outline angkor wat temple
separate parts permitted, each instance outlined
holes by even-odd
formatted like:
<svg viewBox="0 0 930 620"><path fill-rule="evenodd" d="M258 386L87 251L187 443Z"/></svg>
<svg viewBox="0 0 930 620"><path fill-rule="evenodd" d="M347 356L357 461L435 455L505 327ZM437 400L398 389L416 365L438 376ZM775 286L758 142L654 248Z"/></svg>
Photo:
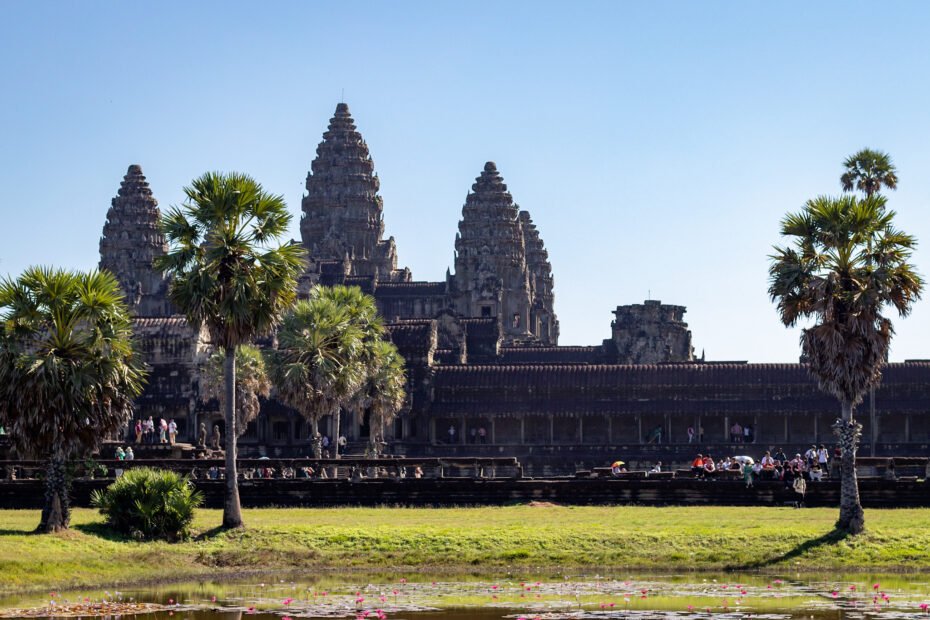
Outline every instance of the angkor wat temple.
<svg viewBox="0 0 930 620"><path fill-rule="evenodd" d="M683 308L648 299L644 304L618 306L605 341L594 346L558 346L559 325L554 308L554 281L547 251L529 212L518 208L494 163L486 163L465 199L455 243L454 269L438 282L415 281L409 269L399 267L394 238L384 239L383 205L373 161L345 103L340 102L311 164L302 205L301 240L311 257L299 289L304 296L314 284L354 284L375 297L392 339L408 363L408 402L385 438L390 452L411 455L516 455L534 471L569 472L577 465L602 463L614 459L680 461L696 451L755 454L771 445L793 450L814 443L833 443L830 426L839 410L835 400L821 392L802 364L757 364L696 360ZM168 249L158 229L159 208L139 165L131 165L107 214L100 245L100 266L117 274L135 316L136 333L151 373L148 386L138 403L137 417L174 418L189 441L201 421L223 424L215 404L200 399L198 368L210 346L204 335L171 312L164 276L152 267L152 259ZM882 383L857 413L864 426L864 450L875 455L925 453L930 442L930 360L886 365ZM240 440L243 454L307 454L308 426L298 415L271 398ZM366 412L345 411L341 425L351 443L368 440ZM729 445L733 424L750 428L753 447Z"/></svg>

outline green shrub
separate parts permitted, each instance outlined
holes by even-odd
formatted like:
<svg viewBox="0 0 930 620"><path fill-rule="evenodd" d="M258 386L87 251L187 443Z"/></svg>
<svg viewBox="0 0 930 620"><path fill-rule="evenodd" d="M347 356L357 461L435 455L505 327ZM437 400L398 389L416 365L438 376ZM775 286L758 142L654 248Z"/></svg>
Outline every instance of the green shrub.
<svg viewBox="0 0 930 620"><path fill-rule="evenodd" d="M104 491L94 491L91 500L93 506L99 509L109 525L117 531L137 539L164 539L172 541L184 539L189 536L195 509L203 504L203 494L195 490L189 480L172 471L147 468L134 468L128 470Z"/></svg>

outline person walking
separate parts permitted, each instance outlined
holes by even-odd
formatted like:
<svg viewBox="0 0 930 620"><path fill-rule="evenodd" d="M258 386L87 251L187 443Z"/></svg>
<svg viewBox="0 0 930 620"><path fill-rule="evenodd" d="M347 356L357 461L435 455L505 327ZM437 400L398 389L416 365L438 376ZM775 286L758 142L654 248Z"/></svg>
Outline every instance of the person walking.
<svg viewBox="0 0 930 620"><path fill-rule="evenodd" d="M820 445L817 451L817 462L821 471L825 475L829 475L829 452L824 444L820 444Z"/></svg>
<svg viewBox="0 0 930 620"><path fill-rule="evenodd" d="M456 434L456 430L454 425L450 425L450 426L447 432L448 433L449 441L450 445L455 443Z"/></svg>
<svg viewBox="0 0 930 620"><path fill-rule="evenodd" d="M174 419L171 419L167 426L169 443L171 446L175 445L177 433L177 424Z"/></svg>

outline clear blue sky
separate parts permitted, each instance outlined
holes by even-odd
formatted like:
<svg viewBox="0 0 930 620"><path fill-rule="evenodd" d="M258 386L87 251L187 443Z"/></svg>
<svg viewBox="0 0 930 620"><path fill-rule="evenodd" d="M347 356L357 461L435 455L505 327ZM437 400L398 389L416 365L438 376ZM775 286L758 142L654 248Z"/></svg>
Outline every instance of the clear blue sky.
<svg viewBox="0 0 930 620"><path fill-rule="evenodd" d="M559 2L43 2L0 2L0 175L2 222L0 273L16 274L32 263L87 269L95 266L106 210L129 163L141 163L162 206L178 203L183 185L208 169L245 171L285 197L298 224L303 184L317 145L342 91L372 152L382 183L387 233L397 240L400 259L421 281L441 278L452 263L454 238L466 193L486 160L495 160L520 207L530 210L551 255L563 344L595 344L610 336L611 309L648 297L686 306L696 348L710 359L796 361L799 333L782 328L767 297L767 257L783 215L817 194L838 193L842 159L863 146L890 151L899 169L900 189L890 197L901 227L925 242L914 259L923 275L930 271L930 4L922 2ZM930 358L930 298L906 320L897 320L891 359Z"/></svg>

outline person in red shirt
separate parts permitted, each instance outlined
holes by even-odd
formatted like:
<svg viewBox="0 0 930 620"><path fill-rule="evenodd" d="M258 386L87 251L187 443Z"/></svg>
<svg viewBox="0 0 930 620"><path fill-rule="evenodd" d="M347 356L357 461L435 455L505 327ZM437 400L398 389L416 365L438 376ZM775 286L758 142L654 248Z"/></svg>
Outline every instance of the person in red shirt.
<svg viewBox="0 0 930 620"><path fill-rule="evenodd" d="M704 473L704 466L703 468L704 460L702 454L698 454L691 464L692 473L699 478L703 477Z"/></svg>

